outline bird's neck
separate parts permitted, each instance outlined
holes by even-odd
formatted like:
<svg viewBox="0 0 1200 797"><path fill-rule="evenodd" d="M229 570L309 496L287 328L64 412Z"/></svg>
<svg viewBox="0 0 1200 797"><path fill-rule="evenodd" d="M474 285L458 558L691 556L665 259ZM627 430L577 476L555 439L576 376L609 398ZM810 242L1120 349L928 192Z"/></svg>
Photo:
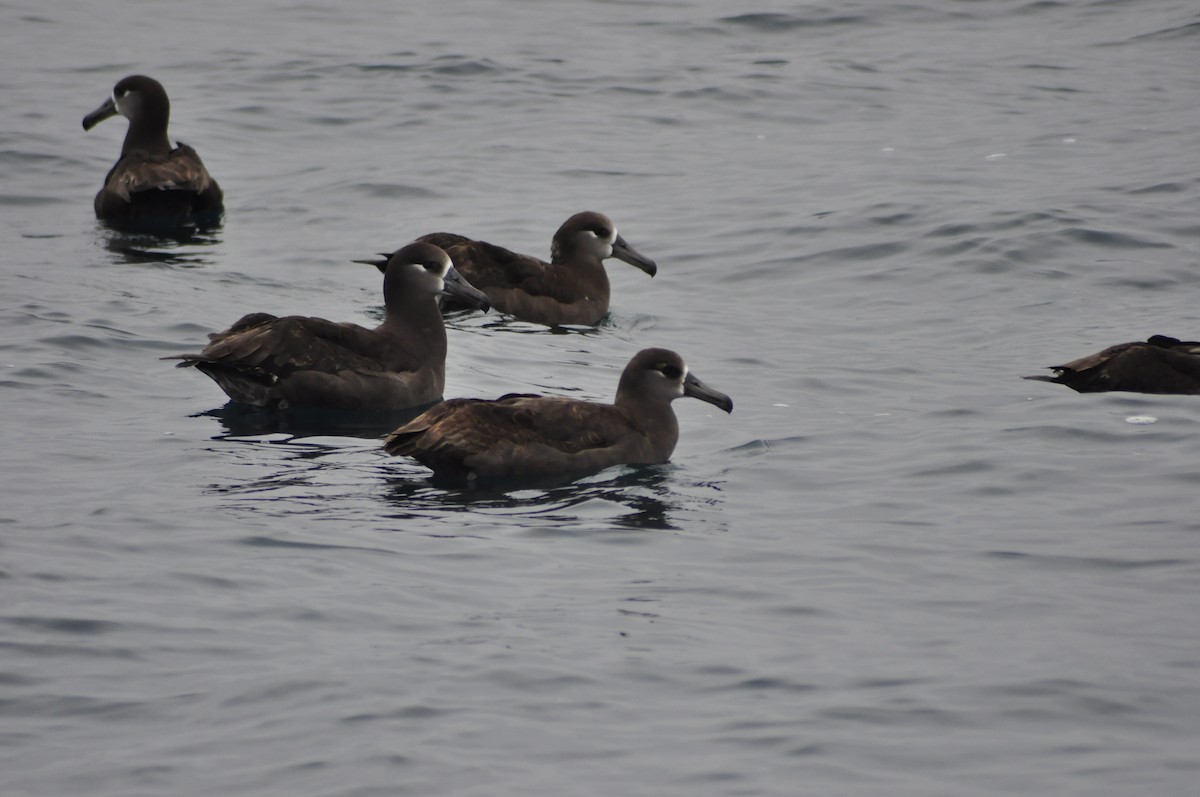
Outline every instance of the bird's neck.
<svg viewBox="0 0 1200 797"><path fill-rule="evenodd" d="M385 318L379 329L410 341L422 341L429 347L444 354L446 347L446 335L444 323L436 301L431 297L422 297L415 301L411 298L385 297L386 307Z"/></svg>
<svg viewBox="0 0 1200 797"><path fill-rule="evenodd" d="M122 156L137 153L153 156L166 156L173 150L167 132L166 118L151 119L140 119L136 122L131 121L124 141L122 152Z"/></svg>

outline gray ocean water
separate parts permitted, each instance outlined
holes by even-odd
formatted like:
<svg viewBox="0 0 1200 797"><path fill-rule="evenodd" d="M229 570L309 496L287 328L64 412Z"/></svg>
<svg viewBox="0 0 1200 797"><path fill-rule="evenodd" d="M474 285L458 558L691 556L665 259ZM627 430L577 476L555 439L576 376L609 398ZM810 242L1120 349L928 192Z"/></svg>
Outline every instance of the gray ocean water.
<svg viewBox="0 0 1200 797"><path fill-rule="evenodd" d="M1085 395L1019 377L1127 339L1200 335L1200 10L1186 1L603 2L570 0L122 3L17 1L0 4L0 375L4 422L0 518L0 795L173 795L1196 795L1200 778L1200 404L1195 396ZM559 223L584 208L604 211L661 269L654 279L614 263L612 314L599 329L561 334L488 314L450 323L447 396L540 392L609 400L622 365L644 345L678 349L701 379L735 398L734 414L680 400L681 441L669 466L615 469L558 489L476 494L435 489L420 466L383 456L371 430L240 423L210 380L162 361L253 310L371 323L381 303L379 274L352 261L439 229L543 255ZM90 203L125 134L119 118L84 134L79 120L132 72L158 77L173 98L172 136L195 146L227 193L225 225L191 241L120 235L97 224Z"/></svg>

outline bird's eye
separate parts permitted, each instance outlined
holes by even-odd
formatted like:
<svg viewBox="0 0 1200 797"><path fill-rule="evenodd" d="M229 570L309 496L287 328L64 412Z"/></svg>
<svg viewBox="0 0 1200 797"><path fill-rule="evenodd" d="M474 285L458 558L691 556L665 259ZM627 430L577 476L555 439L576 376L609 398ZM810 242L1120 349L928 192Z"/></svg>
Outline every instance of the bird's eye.
<svg viewBox="0 0 1200 797"><path fill-rule="evenodd" d="M125 97L128 93L128 89L117 89L114 93L115 97L119 99Z"/></svg>
<svg viewBox="0 0 1200 797"><path fill-rule="evenodd" d="M664 364L659 369L663 375L670 379L678 379L682 374L681 369L674 365Z"/></svg>

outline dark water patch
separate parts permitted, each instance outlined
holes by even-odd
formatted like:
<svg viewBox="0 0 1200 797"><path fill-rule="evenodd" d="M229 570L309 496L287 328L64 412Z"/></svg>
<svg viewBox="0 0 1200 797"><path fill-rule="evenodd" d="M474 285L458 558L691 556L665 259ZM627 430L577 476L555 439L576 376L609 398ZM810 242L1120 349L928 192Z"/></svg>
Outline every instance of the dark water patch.
<svg viewBox="0 0 1200 797"><path fill-rule="evenodd" d="M202 587L223 590L241 589L246 587L245 583L219 576L184 572L171 573L173 578L186 582L198 585Z"/></svg>
<svg viewBox="0 0 1200 797"><path fill-rule="evenodd" d="M812 16L771 12L750 13L718 18L718 22L733 27L745 28L763 32L787 32L800 29L813 28L848 27L869 22L869 17L854 15L821 15L819 10L814 9Z"/></svg>
<svg viewBox="0 0 1200 797"><path fill-rule="evenodd" d="M1030 85L1029 89L1036 92L1047 94L1075 94L1082 93L1086 90L1068 86L1034 85Z"/></svg>
<svg viewBox="0 0 1200 797"><path fill-rule="evenodd" d="M419 71L425 68L426 64L410 63L374 63L370 64L353 64L352 68L368 73L376 73L380 72L389 73L402 73ZM413 54L404 54L396 57L403 57L410 56Z"/></svg>
<svg viewBox="0 0 1200 797"><path fill-rule="evenodd" d="M663 91L659 89L653 89L643 85L632 86L626 85L618 85L604 89L609 93L620 95L629 95L643 97L647 97L662 96ZM682 120L674 117L670 117L671 121L677 124L683 124ZM660 117L662 121L669 117Z"/></svg>
<svg viewBox="0 0 1200 797"><path fill-rule="evenodd" d="M675 92L669 96L679 100L697 100L714 101L718 103L742 104L752 102L758 102L770 96L760 92L754 92L736 89L724 86L710 86L697 89L688 89Z"/></svg>
<svg viewBox="0 0 1200 797"><path fill-rule="evenodd" d="M567 674L545 670L535 670L495 669L483 676L485 680L514 691L542 695L551 695L561 692L567 692L582 687L595 687L596 683L595 679L575 674Z"/></svg>
<svg viewBox="0 0 1200 797"><path fill-rule="evenodd" d="M765 614L776 615L782 617L812 617L831 616L828 611L810 606L804 605L786 605L782 606L776 606L767 608L763 610Z"/></svg>
<svg viewBox="0 0 1200 797"><path fill-rule="evenodd" d="M425 705L410 705L392 711L363 713L344 717L339 721L345 724L353 724L373 722L398 720L403 721L416 721L436 719L459 712L453 710L437 708Z"/></svg>
<svg viewBox="0 0 1200 797"><path fill-rule="evenodd" d="M1152 435L1145 432L1145 428L1127 424L1123 428L1115 427L1120 419L1114 419L1112 426L1096 427L1049 425L1030 426L1009 428L1005 432L1062 445L1066 451L1074 450L1066 446L1093 443L1108 446L1116 446L1128 441L1131 434L1145 435L1163 441L1172 441L1173 435L1165 432ZM1074 397L1070 399L1087 401L1087 397Z"/></svg>
<svg viewBox="0 0 1200 797"><path fill-rule="evenodd" d="M464 56L454 55L444 55L436 58L428 66L429 70L435 74L455 76L471 77L488 74L496 74L508 71L497 63L489 59L472 59Z"/></svg>
<svg viewBox="0 0 1200 797"><path fill-rule="evenodd" d="M1063 678L1052 678L1023 682L979 687L976 691L1005 698L1005 707L1000 712L1006 716L1045 721L1073 721L1080 715L1109 718L1124 715L1142 714L1142 708L1129 702L1115 700L1110 696L1111 690L1099 685ZM1029 700L1030 704L1019 704L1020 700Z"/></svg>
<svg viewBox="0 0 1200 797"><path fill-rule="evenodd" d="M40 196L25 194L0 194L0 206L20 207L35 206L47 206L68 203L62 197Z"/></svg>
<svg viewBox="0 0 1200 797"><path fill-rule="evenodd" d="M850 686L854 688L872 690L887 690L920 685L929 684L932 679L928 678L876 678L874 679L866 679L853 682Z"/></svg>
<svg viewBox="0 0 1200 797"><path fill-rule="evenodd" d="M1076 680L1064 678L1050 678L1007 684L1000 684L981 687L981 691L994 693L1001 696L1024 697L1047 697L1067 693L1075 693L1085 689L1093 689L1096 685Z"/></svg>
<svg viewBox="0 0 1200 797"><path fill-rule="evenodd" d="M91 336L82 334L71 334L67 335L52 336L41 339L42 343L61 348L70 351L83 351L106 350L110 348L114 342L112 338ZM77 363L64 362L55 364L56 369L78 372L84 370L84 366ZM125 335L130 333L119 333Z"/></svg>
<svg viewBox="0 0 1200 797"><path fill-rule="evenodd" d="M1163 182L1141 187L1123 189L1123 192L1132 196L1161 194L1165 193L1170 194L1185 193L1191 190L1192 186L1188 184L1177 182Z"/></svg>
<svg viewBox="0 0 1200 797"><path fill-rule="evenodd" d="M939 226L921 236L927 238L952 237L958 237L979 232L980 225L972 223L947 223Z"/></svg>
<svg viewBox="0 0 1200 797"><path fill-rule="evenodd" d="M910 472L904 475L916 478L941 478L949 476L955 476L989 472L995 470L996 464L989 460L975 460L956 463L951 463L933 468L924 469Z"/></svg>
<svg viewBox="0 0 1200 797"><path fill-rule="evenodd" d="M728 735L715 737L715 741L725 744L732 744L757 749L782 747L795 742L795 737L791 735L758 734L756 735Z"/></svg>
<svg viewBox="0 0 1200 797"><path fill-rule="evenodd" d="M351 186L352 190L380 199L431 198L442 196L438 192L422 187L401 184L387 183L359 183Z"/></svg>
<svg viewBox="0 0 1200 797"><path fill-rule="evenodd" d="M1070 228L1062 231L1062 235L1071 240L1081 243L1108 248L1131 249L1162 249L1175 248L1169 243L1149 240L1129 233L1123 233L1084 228Z"/></svg>
<svg viewBox="0 0 1200 797"><path fill-rule="evenodd" d="M396 552L381 548L362 546L341 545L328 543L309 542L297 540L287 540L257 535L242 538L238 542L243 545L256 548L268 548L313 550L350 551L392 555Z"/></svg>
<svg viewBox="0 0 1200 797"><path fill-rule="evenodd" d="M97 635L114 631L122 628L123 624L106 621L76 618L53 618L30 616L9 616L0 618L0 622L18 628L30 629L46 632L85 635Z"/></svg>
<svg viewBox="0 0 1200 797"><path fill-rule="evenodd" d="M82 696L55 696L48 695L19 698L0 699L0 715L12 718L23 717L56 718L85 717L98 718L110 721L138 720L149 716L148 703L137 701L112 701Z"/></svg>
<svg viewBox="0 0 1200 797"><path fill-rule="evenodd" d="M909 223L918 218L918 214L910 212L896 212L873 216L867 218L869 223L880 226L892 226Z"/></svg>
<svg viewBox="0 0 1200 797"><path fill-rule="evenodd" d="M134 661L143 659L140 652L126 648L98 648L80 645L0 641L0 650L8 651L14 655L24 655L37 658L92 658L113 659Z"/></svg>
<svg viewBox="0 0 1200 797"><path fill-rule="evenodd" d="M584 168L571 168L558 171L556 174L563 177L572 178L611 177L654 177L663 175L650 172L643 172L639 173L626 170Z"/></svg>
<svg viewBox="0 0 1200 797"><path fill-rule="evenodd" d="M1035 567L1042 567L1057 571L1072 570L1095 571L1127 571L1175 567L1192 564L1191 560L1177 559L1151 559L1147 560L1059 555L1031 554L1013 551L988 551L984 556L1005 561L1013 561L1025 563Z"/></svg>
<svg viewBox="0 0 1200 797"><path fill-rule="evenodd" d="M1131 289L1139 291L1159 291L1170 290L1178 287L1180 281L1170 277L1115 277L1097 280L1098 285L1122 289Z"/></svg>
<svg viewBox="0 0 1200 797"><path fill-rule="evenodd" d="M223 701L222 706L231 707L261 703L272 705L296 697L300 698L313 697L324 693L334 682L329 681L307 680L288 680L280 682L273 682L268 685L241 692Z"/></svg>
<svg viewBox="0 0 1200 797"><path fill-rule="evenodd" d="M1193 22L1182 25L1169 27L1159 30L1130 37L1124 40L1102 43L1096 46L1120 46L1130 44L1138 44L1149 41L1165 41L1188 40L1194 37L1200 36L1200 22Z"/></svg>
<svg viewBox="0 0 1200 797"><path fill-rule="evenodd" d="M819 712L820 716L828 720L872 726L889 727L906 726L928 728L970 728L977 724L961 712L918 706L895 707L891 706L848 706L824 709Z"/></svg>
<svg viewBox="0 0 1200 797"><path fill-rule="evenodd" d="M23 687L35 685L44 682L44 679L29 676L15 673L10 673L0 672L0 686L7 687Z"/></svg>
<svg viewBox="0 0 1200 797"><path fill-rule="evenodd" d="M785 678L761 676L743 679L736 682L712 688L708 691L761 691L787 693L805 693L814 691L819 688L811 684L793 681Z"/></svg>

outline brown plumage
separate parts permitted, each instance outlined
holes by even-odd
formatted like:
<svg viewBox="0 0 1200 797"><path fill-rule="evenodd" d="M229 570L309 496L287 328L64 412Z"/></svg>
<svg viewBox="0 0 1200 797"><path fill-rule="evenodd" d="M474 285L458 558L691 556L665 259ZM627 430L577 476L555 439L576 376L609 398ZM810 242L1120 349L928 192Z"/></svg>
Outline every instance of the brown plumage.
<svg viewBox="0 0 1200 797"><path fill-rule="evenodd" d="M1056 373L1052 376L1040 375L1024 377L1028 379L1063 384L1080 393L1114 391L1125 391L1152 394L1200 394L1200 342L1188 342L1156 334L1144 342L1132 342L1115 345L1094 354L1051 368Z"/></svg>
<svg viewBox="0 0 1200 797"><path fill-rule="evenodd" d="M653 347L639 352L623 370L613 405L566 398L513 394L494 400L454 399L441 403L391 433L385 440L386 453L411 457L433 470L435 480L450 483L477 483L481 481L558 481L576 478L617 464L658 464L669 460L678 439L678 425L670 402L683 395L698 398L731 413L732 399L708 387L690 373L678 353Z"/></svg>
<svg viewBox="0 0 1200 797"><path fill-rule="evenodd" d="M522 320L549 325L595 325L609 312L610 284L602 261L609 257L618 258L654 276L658 266L624 241L608 216L595 212L582 212L572 216L554 233L550 262L451 233L433 233L416 239L444 248L462 275L487 295L496 309ZM447 310L458 308L447 304Z"/></svg>
<svg viewBox="0 0 1200 797"><path fill-rule="evenodd" d="M100 122L115 115L125 116L129 123L120 158L109 172L93 203L97 217L119 226L138 228L174 227L212 224L218 221L223 208L223 192L210 175L195 150L181 143L172 148L168 135L169 100L161 84L149 77L134 75L117 82L110 98L82 120L84 129L89 130Z"/></svg>
<svg viewBox="0 0 1200 797"><path fill-rule="evenodd" d="M209 336L211 341L202 352L170 358L183 360L178 367L195 367L212 378L235 401L257 406L278 408L297 407L383 411L393 411L424 405L442 398L447 338L436 298L442 291L487 310L487 297L457 277L445 252L429 244L411 244L391 255L384 279L385 319L372 330L350 323L337 323L318 318L254 313L243 317L227 330Z"/></svg>

